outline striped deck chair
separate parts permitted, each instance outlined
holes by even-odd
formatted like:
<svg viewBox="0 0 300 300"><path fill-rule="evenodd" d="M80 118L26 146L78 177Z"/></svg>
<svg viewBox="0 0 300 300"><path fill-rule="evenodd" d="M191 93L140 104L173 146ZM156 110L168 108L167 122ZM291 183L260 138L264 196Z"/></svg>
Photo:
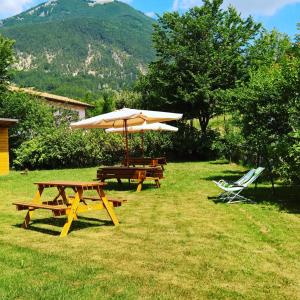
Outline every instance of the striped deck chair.
<svg viewBox="0 0 300 300"><path fill-rule="evenodd" d="M244 190L258 178L264 170L264 168L260 167L259 168L250 171L237 181L232 183L229 183L223 180L218 182L214 181L214 182L219 188L223 190L223 191L218 197L219 200L228 203L249 202L253 203L255 202L239 194Z"/></svg>

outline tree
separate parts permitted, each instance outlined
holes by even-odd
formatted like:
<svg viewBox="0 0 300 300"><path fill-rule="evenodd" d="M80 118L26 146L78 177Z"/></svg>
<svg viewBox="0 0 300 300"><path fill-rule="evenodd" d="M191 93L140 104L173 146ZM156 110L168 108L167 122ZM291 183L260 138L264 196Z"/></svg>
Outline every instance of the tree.
<svg viewBox="0 0 300 300"><path fill-rule="evenodd" d="M251 17L244 20L232 6L225 10L221 8L223 0L204 0L203 7L196 7L181 16L177 12L171 13L166 13L158 19L158 23L154 25L153 41L157 56L157 60L150 64L148 74L141 78L138 87L143 95L143 106L150 108L157 108L183 112L186 119L198 118L203 133L205 133L210 119L219 112L222 99L219 92L236 86L236 81L244 78L247 73L245 59L247 48L258 32L260 25L255 23Z"/></svg>
<svg viewBox="0 0 300 300"><path fill-rule="evenodd" d="M10 77L9 72L9 67L13 62L13 52L12 48L14 43L15 42L4 37L0 34L0 93L4 88L8 81Z"/></svg>
<svg viewBox="0 0 300 300"><path fill-rule="evenodd" d="M273 171L289 181L300 181L300 163L299 159L300 147L299 121L300 107L300 101L299 97L300 91L300 61L299 57L286 54L279 63L274 63L269 66L263 66L258 69L250 72L250 79L248 83L242 84L239 88L235 89L232 103L237 111L235 117L239 122L242 134L246 142L244 152L250 162L265 163L271 176L272 183L274 187Z"/></svg>
<svg viewBox="0 0 300 300"><path fill-rule="evenodd" d="M29 140L41 133L47 128L53 127L55 126L55 122L52 109L44 103L39 99L33 97L23 93L16 93L6 92L1 95L0 102L0 117L9 118L14 118L20 120L15 127L14 125L11 129L10 139L11 149L14 149L20 146L24 141Z"/></svg>
<svg viewBox="0 0 300 300"><path fill-rule="evenodd" d="M261 32L259 37L248 47L247 52L247 67L249 71L251 70L260 68L262 66L270 66L275 63L279 63L286 58L287 53L292 52L292 44L290 39L287 34L280 33L274 29L270 32L265 29L264 28Z"/></svg>

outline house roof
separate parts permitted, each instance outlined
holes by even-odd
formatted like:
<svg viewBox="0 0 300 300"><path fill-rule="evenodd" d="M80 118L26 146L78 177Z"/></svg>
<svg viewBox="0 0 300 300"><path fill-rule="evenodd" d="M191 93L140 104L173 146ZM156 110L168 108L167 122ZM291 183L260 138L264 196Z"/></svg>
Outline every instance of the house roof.
<svg viewBox="0 0 300 300"><path fill-rule="evenodd" d="M18 122L18 120L16 119L0 118L0 128L7 128L12 126Z"/></svg>
<svg viewBox="0 0 300 300"><path fill-rule="evenodd" d="M62 96L52 94L44 92L40 92L32 89L33 88L21 88L14 86L10 86L9 89L11 91L22 92L39 97L40 97L53 102L65 103L65 104L81 106L86 107L94 107L94 106L87 103L82 102L77 100Z"/></svg>

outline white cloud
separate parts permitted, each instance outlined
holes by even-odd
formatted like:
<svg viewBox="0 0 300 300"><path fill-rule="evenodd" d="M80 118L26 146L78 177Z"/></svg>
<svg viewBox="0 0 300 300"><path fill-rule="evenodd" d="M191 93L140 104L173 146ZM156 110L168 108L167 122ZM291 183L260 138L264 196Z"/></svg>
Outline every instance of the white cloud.
<svg viewBox="0 0 300 300"><path fill-rule="evenodd" d="M155 12L146 12L145 15L151 18L154 18L156 16Z"/></svg>
<svg viewBox="0 0 300 300"><path fill-rule="evenodd" d="M262 15L271 16L275 14L279 10L285 6L291 4L296 3L300 3L300 0L241 0L224 0L224 6L228 6L230 4L237 8L238 11L245 15L253 14L258 15ZM186 10L193 7L202 5L202 0L173 0L173 4L172 9L176 11L179 10Z"/></svg>
<svg viewBox="0 0 300 300"><path fill-rule="evenodd" d="M132 0L118 0L121 2L128 3L126 4L130 4L134 1Z"/></svg>
<svg viewBox="0 0 300 300"><path fill-rule="evenodd" d="M225 0L224 3L227 7L230 4L237 8L238 11L245 15L253 14L258 15L272 16L273 15L282 8L287 5L295 3L300 3L300 0L271 0L267 1L257 0L248 1L232 0Z"/></svg>
<svg viewBox="0 0 300 300"><path fill-rule="evenodd" d="M175 0L173 1L172 10L174 11L178 11L179 9L179 0Z"/></svg>
<svg viewBox="0 0 300 300"><path fill-rule="evenodd" d="M11 16L20 13L29 7L29 5L33 5L33 0L1 0L0 3L0 8L1 16Z"/></svg>
<svg viewBox="0 0 300 300"><path fill-rule="evenodd" d="M202 4L202 0L174 0L173 2L172 9L173 11L182 10L186 10L195 6L200 6Z"/></svg>

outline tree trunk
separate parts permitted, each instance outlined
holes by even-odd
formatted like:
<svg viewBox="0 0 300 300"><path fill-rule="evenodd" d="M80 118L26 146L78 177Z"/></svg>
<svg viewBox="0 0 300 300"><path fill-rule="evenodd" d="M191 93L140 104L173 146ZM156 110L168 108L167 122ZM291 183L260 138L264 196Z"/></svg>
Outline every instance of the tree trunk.
<svg viewBox="0 0 300 300"><path fill-rule="evenodd" d="M265 159L266 159L267 166L269 173L272 186L272 194L275 195L274 177L273 175L272 168L270 162L270 161L267 156L268 155L265 155Z"/></svg>
<svg viewBox="0 0 300 300"><path fill-rule="evenodd" d="M207 116L199 116L199 122L201 129L201 130L204 135L206 134L207 128L210 118Z"/></svg>

